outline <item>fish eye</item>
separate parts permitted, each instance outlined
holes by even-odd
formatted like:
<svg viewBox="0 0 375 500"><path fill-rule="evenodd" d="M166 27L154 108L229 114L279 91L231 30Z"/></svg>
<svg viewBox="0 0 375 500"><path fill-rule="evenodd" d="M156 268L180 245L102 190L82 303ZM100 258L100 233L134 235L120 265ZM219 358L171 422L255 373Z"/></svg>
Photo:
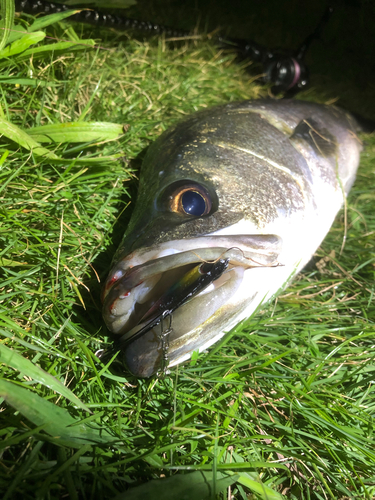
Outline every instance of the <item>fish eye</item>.
<svg viewBox="0 0 375 500"><path fill-rule="evenodd" d="M178 188L173 192L169 198L169 207L171 211L176 213L198 217L208 214L211 210L212 204L210 195L204 187L197 184L188 184L190 185L185 185Z"/></svg>

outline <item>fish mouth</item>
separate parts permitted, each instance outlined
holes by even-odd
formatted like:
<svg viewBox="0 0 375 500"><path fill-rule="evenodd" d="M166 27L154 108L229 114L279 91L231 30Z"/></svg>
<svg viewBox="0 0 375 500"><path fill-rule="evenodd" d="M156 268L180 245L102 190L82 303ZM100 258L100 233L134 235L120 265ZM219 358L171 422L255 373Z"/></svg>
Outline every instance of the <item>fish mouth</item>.
<svg viewBox="0 0 375 500"><path fill-rule="evenodd" d="M117 336L113 348L120 353L119 358L133 374L139 377L148 377L169 366L175 365L189 358L193 351L204 349L213 343L220 332L204 334L207 325L217 313L223 313L242 283L245 272L256 267L270 267L279 265L278 258L282 241L277 235L252 235L222 236L212 235L189 239L166 242L154 247L141 248L121 259L111 271L103 291L103 316L108 328Z"/></svg>

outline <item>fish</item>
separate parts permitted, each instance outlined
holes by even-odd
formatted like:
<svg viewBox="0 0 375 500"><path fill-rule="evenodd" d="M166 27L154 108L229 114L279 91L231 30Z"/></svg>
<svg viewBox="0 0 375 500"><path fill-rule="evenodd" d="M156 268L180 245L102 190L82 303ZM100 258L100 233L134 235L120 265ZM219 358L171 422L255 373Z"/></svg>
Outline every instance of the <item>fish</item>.
<svg viewBox="0 0 375 500"><path fill-rule="evenodd" d="M278 100L264 99L231 103L195 113L164 132L149 148L142 164L136 205L103 289L103 319L115 338L111 354L118 353L117 359L136 377L147 378L166 370L189 359L194 351L205 351L229 331L286 287L311 258L329 230L355 179L362 148L357 121L349 113L336 107L298 100Z"/></svg>

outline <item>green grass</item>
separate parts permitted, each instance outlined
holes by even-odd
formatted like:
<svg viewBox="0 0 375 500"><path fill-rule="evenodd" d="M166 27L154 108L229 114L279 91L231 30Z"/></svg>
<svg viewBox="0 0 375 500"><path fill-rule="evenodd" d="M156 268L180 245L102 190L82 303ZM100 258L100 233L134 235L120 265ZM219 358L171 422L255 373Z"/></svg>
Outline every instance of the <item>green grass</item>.
<svg viewBox="0 0 375 500"><path fill-rule="evenodd" d="M0 218L0 349L1 439L0 491L5 499L58 499L157 498L314 499L370 499L375 497L374 281L375 267L374 164L375 140L368 136L357 180L349 198L346 216L342 211L312 263L276 301L226 336L219 344L163 377L140 381L125 373L116 375L98 363L93 353L108 342L100 313L100 287L128 220L136 184L135 177L145 148L172 123L193 111L224 102L267 95L267 91L251 81L229 54L220 53L206 41L188 41L171 48L163 39L144 42L108 34L107 42L91 42L91 35L61 23L47 29L51 38L26 47L1 61ZM55 125L77 121L79 144L73 141L69 126ZM326 97L310 90L304 97L321 101ZM17 22L24 32L30 20ZM347 240L341 254L346 221ZM121 124L120 129L102 122Z"/></svg>

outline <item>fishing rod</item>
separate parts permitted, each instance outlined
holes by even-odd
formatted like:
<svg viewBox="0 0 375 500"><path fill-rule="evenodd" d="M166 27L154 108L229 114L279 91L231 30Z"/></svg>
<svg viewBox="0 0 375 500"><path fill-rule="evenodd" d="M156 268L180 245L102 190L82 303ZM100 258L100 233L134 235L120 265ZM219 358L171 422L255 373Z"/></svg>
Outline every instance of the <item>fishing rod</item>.
<svg viewBox="0 0 375 500"><path fill-rule="evenodd" d="M295 51L288 51L277 49L273 50L263 46L251 40L219 36L215 40L220 47L231 49L237 52L238 56L241 60L250 60L261 65L263 74L262 81L273 85L271 90L274 94L285 93L288 98L307 87L309 80L309 73L304 59L307 51L313 41L319 38L333 11L333 7L328 7L319 21L315 29L306 38ZM71 17L71 20L97 26L112 27L118 30L134 30L148 33L154 35L164 35L175 39L188 37L192 35L191 31L177 29L147 21L141 21L121 15L103 12L85 8ZM42 13L48 14L62 12L73 8L64 4L57 4L42 0L15 0L16 11L34 15Z"/></svg>
<svg viewBox="0 0 375 500"><path fill-rule="evenodd" d="M164 34L169 37L183 38L192 34L189 30L180 30L148 21L142 21L121 15L102 12L84 7L71 6L64 4L59 4L41 0L15 0L15 6L16 12L21 12L34 15L42 13L49 14L58 13L70 10L74 10L79 8L84 9L69 18L74 21L102 27L112 27L121 31L130 30L135 30L157 35Z"/></svg>

